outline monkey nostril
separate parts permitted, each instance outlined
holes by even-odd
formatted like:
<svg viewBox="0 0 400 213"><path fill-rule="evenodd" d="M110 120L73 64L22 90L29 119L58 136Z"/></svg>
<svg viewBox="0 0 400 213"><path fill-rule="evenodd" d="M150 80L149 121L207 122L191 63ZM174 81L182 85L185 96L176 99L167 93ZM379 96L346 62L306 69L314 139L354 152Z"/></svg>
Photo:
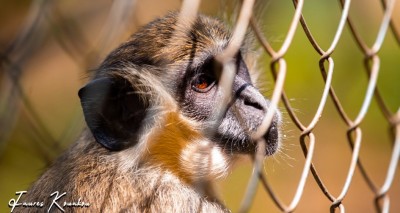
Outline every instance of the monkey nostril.
<svg viewBox="0 0 400 213"><path fill-rule="evenodd" d="M250 100L246 99L245 101L244 99L244 105L250 106L255 108L259 110L263 110L265 109L261 106L262 105L256 102L254 102Z"/></svg>

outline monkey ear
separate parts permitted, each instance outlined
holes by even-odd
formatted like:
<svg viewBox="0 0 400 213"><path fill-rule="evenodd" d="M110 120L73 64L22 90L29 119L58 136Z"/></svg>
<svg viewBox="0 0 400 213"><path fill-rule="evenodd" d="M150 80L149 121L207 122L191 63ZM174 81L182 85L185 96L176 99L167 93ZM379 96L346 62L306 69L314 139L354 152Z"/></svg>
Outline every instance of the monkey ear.
<svg viewBox="0 0 400 213"><path fill-rule="evenodd" d="M80 98L83 111L86 122L96 141L108 149L114 151L118 151L133 145L137 142L142 122L146 115L146 110L148 106L131 85L132 84L125 79L116 79L109 77L104 77L95 79L79 90L78 94Z"/></svg>

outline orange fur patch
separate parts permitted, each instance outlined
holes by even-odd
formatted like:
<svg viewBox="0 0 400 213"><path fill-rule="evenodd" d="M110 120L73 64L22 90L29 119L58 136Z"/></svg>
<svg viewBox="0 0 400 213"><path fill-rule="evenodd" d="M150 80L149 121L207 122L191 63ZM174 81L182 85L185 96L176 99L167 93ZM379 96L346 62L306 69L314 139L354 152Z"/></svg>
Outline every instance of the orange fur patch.
<svg viewBox="0 0 400 213"><path fill-rule="evenodd" d="M193 128L190 123L183 118L176 112L168 112L165 117L164 126L155 129L154 133L150 135L149 139L148 150L147 154L145 158L154 165L160 165L164 169L169 171L185 182L189 184L193 182L191 175L186 172L182 167L180 159L180 156L183 151L192 141L197 140L201 137L201 133Z"/></svg>

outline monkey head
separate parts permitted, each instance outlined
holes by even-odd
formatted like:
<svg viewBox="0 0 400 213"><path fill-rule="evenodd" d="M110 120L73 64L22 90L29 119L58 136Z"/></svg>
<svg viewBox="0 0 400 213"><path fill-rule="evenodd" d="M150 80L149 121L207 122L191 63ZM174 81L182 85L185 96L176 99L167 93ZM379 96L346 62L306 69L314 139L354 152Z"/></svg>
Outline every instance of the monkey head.
<svg viewBox="0 0 400 213"><path fill-rule="evenodd" d="M211 126L214 110L221 100L222 96L220 89L220 72L216 65L216 56L224 50L230 41L231 33L223 23L215 19L199 15L195 21L187 26L177 26L177 13L170 13L166 17L160 18L146 25L107 57L100 67L94 80L81 89L79 93L86 121L90 130L97 141L109 150L115 151L134 146L144 133L145 126L155 122L154 110L162 104L158 99L168 96L175 103L174 107L185 117L201 125L196 127L205 130ZM242 47L233 59L237 68L233 82L231 95L232 99L225 109L212 134L205 136L228 154L246 154L255 152L257 143L251 139L251 135L261 124L264 117L269 109L270 104L253 84L250 73L245 61L246 48ZM266 143L265 155L272 155L279 147L279 132L280 114L276 112L269 129L264 136Z"/></svg>

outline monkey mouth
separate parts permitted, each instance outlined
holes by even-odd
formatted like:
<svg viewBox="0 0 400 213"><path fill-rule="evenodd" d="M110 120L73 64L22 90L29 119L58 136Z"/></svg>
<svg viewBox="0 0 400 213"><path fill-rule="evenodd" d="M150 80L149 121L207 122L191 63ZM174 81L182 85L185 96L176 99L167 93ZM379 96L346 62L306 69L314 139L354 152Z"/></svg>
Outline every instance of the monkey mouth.
<svg viewBox="0 0 400 213"><path fill-rule="evenodd" d="M273 122L265 135L264 133L263 139L264 139L266 144L265 147L265 154L266 156L270 156L274 154L277 151L279 147L279 131L276 123L274 122Z"/></svg>
<svg viewBox="0 0 400 213"><path fill-rule="evenodd" d="M223 134L216 137L221 140L217 140L217 143L220 143L221 147L228 153L235 154L254 154L257 150L257 140L252 140L250 135L244 134L246 135L235 136L227 134ZM270 156L277 152L279 148L280 141L280 137L278 123L273 121L267 132L262 136L265 142L265 149L264 156Z"/></svg>

